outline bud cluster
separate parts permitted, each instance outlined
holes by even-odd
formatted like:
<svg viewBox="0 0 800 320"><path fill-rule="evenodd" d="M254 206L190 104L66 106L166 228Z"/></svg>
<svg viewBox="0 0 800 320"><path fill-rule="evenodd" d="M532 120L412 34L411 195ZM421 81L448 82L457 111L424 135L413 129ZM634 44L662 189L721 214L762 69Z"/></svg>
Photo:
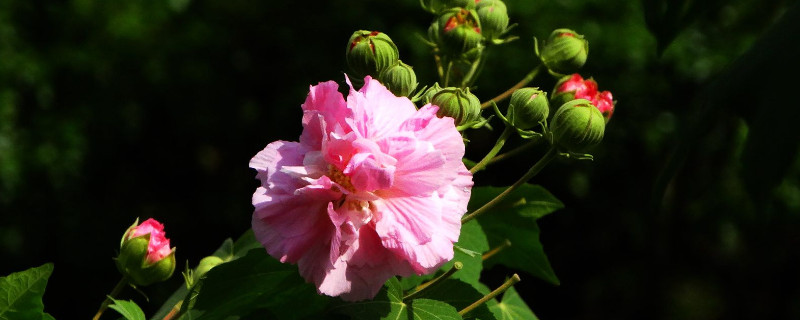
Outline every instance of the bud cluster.
<svg viewBox="0 0 800 320"><path fill-rule="evenodd" d="M346 61L351 72L357 79L361 79L368 75L377 79L396 95L401 96L409 96L416 88L418 84L415 73L412 67L402 62L399 58L399 49L387 34L377 31L360 30L353 33L349 40L346 55Z"/></svg>

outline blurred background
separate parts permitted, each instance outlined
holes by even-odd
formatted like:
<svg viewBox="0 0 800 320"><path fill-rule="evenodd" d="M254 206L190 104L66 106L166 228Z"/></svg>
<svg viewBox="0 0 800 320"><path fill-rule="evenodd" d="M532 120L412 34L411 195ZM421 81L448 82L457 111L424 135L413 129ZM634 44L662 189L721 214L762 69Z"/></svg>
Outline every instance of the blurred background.
<svg viewBox="0 0 800 320"><path fill-rule="evenodd" d="M258 184L247 161L272 140L296 140L301 131L300 108L310 85L333 79L344 85L344 53L349 36L357 29L380 30L390 35L400 49L400 59L414 67L422 86L436 81L430 49L418 41L434 17L421 9L417 0L392 1L362 0L304 2L181 0L144 1L0 1L0 276L53 261L55 268L44 297L45 311L62 320L91 316L120 277L112 262L122 233L136 218L161 220L177 252L180 270L186 261L193 267L228 237L236 238L250 227L251 194ZM494 49L474 93L486 100L512 86L536 65L532 37L546 38L554 28L572 28L588 38L591 52L581 75L597 79L601 90L611 90L618 103L602 144L592 150L596 161L557 161L531 182L546 186L567 208L540 220L541 241L562 284L556 287L524 274L517 288L540 319L800 319L800 176L797 86L800 20L796 2L747 0L672 1L578 0L542 1L506 0L517 41ZM475 177L478 185L508 185L539 158L536 149ZM183 281L177 273L170 281L142 289L155 304L140 303L149 315ZM477 160L490 148L499 132L479 130L470 133L469 157ZM556 81L545 74L532 83L550 92ZM507 276L511 270L485 270L489 281ZM123 298L142 298L128 289Z"/></svg>

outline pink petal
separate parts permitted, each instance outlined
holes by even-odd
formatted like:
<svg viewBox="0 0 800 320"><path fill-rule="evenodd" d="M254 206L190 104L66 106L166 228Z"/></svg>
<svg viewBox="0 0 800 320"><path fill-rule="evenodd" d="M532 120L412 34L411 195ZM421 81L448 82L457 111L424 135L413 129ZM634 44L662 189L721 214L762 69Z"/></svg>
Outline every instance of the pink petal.
<svg viewBox="0 0 800 320"><path fill-rule="evenodd" d="M360 90L356 91L351 87L347 100L348 108L352 110L353 114L353 118L347 121L352 130L359 132L360 136L368 138L377 139L397 131L402 122L410 117L416 112L416 108L412 102L406 97L397 97L377 81L368 76L364 80L365 84Z"/></svg>
<svg viewBox="0 0 800 320"><path fill-rule="evenodd" d="M300 138L300 142L313 148L318 150L324 135L331 128L335 126L344 124L344 119L349 113L346 107L346 103L342 95L338 90L338 84L333 81L326 81L310 87L310 91L302 107L304 112L303 117L303 122L304 130Z"/></svg>
<svg viewBox="0 0 800 320"><path fill-rule="evenodd" d="M437 267L452 258L452 241L447 245L440 241L432 241L437 233L452 234L452 225L443 224L441 219L443 202L437 194L428 197L410 197L388 198L376 203L381 218L376 223L376 230L384 246L405 260L407 260L418 273L423 273Z"/></svg>

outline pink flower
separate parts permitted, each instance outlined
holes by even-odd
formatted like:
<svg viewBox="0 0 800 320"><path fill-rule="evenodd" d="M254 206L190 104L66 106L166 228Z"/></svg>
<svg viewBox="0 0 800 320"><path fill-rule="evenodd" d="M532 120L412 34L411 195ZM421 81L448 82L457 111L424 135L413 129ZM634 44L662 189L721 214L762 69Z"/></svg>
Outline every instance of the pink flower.
<svg viewBox="0 0 800 320"><path fill-rule="evenodd" d="M575 73L567 78L563 79L556 85L556 89L553 95L566 94L574 95L565 100L584 99L588 100L601 111L606 121L612 116L614 109L614 102L611 92L607 91L598 91L598 83L592 79L588 79L584 80L579 74Z"/></svg>
<svg viewBox="0 0 800 320"><path fill-rule="evenodd" d="M127 239L138 237L143 235L150 234L146 257L147 263L154 263L159 261L170 254L172 250L170 247L170 241L165 237L164 226L154 219L150 218L137 226L130 230Z"/></svg>
<svg viewBox="0 0 800 320"><path fill-rule="evenodd" d="M451 117L436 118L437 106L427 105L418 110L408 98L395 96L380 83L367 76L363 87L357 91L351 87L346 101L333 80L313 86L302 108L304 129L298 142L277 141L269 144L250 161L250 167L256 169L261 185L254 193L252 201L255 208L252 220L253 231L270 255L285 263L297 263L301 276L314 283L320 293L352 301L373 298L389 277L431 273L453 257L453 245L460 233L460 218L465 213L472 186L472 176L463 164L464 145Z"/></svg>

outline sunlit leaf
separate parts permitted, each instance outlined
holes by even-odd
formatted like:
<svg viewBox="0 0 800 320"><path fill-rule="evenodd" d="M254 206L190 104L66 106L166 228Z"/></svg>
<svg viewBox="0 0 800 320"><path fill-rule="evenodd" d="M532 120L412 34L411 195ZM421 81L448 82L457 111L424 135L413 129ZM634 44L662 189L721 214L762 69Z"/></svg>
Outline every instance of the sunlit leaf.
<svg viewBox="0 0 800 320"><path fill-rule="evenodd" d="M52 319L52 317L44 313L44 306L42 302L42 298L49 278L53 270L53 263L46 263L44 265L19 272L13 273L5 277L0 277L0 320Z"/></svg>
<svg viewBox="0 0 800 320"><path fill-rule="evenodd" d="M504 292L501 302L494 305L489 308L494 314L498 320L538 320L538 318L521 298L514 288L512 286Z"/></svg>
<svg viewBox="0 0 800 320"><path fill-rule="evenodd" d="M112 298L113 304L109 305L109 308L115 310L123 316L127 320L145 320L145 314L141 309L136 303L132 301L118 300Z"/></svg>

